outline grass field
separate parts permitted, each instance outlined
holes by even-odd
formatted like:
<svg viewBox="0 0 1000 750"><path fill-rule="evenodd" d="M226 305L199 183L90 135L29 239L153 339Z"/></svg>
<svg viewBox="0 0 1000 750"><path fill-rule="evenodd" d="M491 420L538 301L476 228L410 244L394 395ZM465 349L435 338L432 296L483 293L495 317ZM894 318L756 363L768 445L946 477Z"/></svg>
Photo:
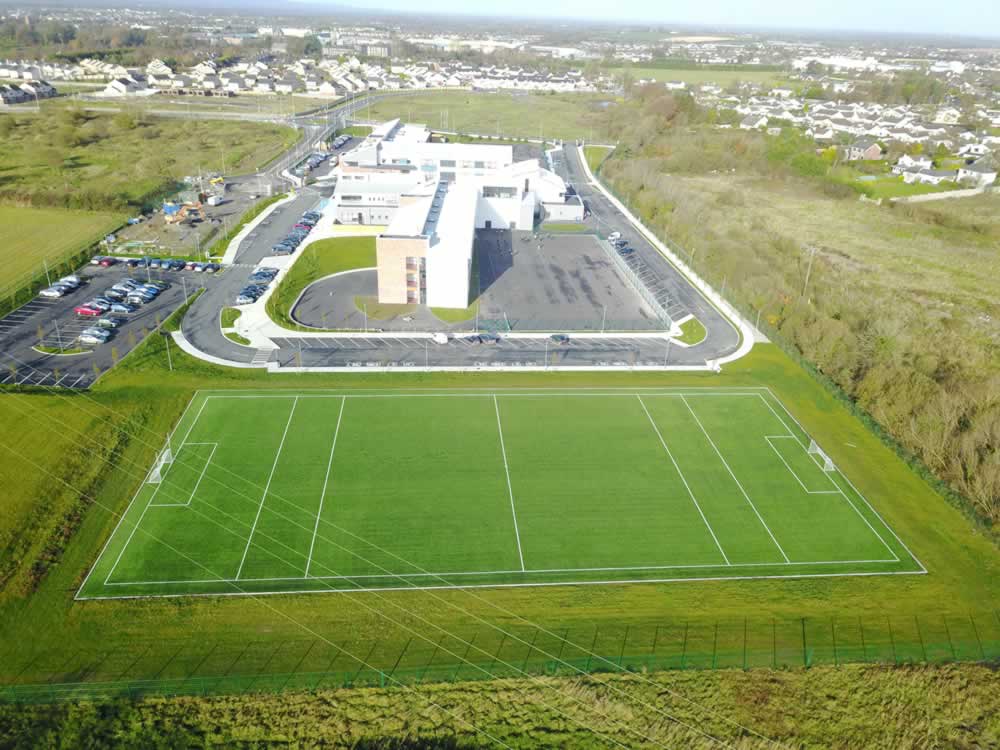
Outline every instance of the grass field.
<svg viewBox="0 0 1000 750"><path fill-rule="evenodd" d="M346 393L226 391L198 393L170 438L172 459L150 475L80 591L81 598L174 594L346 590L374 588L473 586L924 572L921 566L845 477L808 452L810 440L773 396L763 389L630 390Z"/></svg>
<svg viewBox="0 0 1000 750"><path fill-rule="evenodd" d="M621 75L627 72L631 74L635 80L654 80L658 82L671 81L682 81L690 85L697 85L710 83L725 87L735 82L759 83L769 85L776 85L787 79L787 74L772 71L701 69L677 69L654 67L628 66L607 69L609 73Z"/></svg>
<svg viewBox="0 0 1000 750"><path fill-rule="evenodd" d="M12 286L20 286L30 278L44 273L44 262L53 265L68 256L96 242L123 223L124 215L111 212L98 212L16 207L0 205L0 226L4 227L3 242L0 246L0 294Z"/></svg>
<svg viewBox="0 0 1000 750"><path fill-rule="evenodd" d="M292 128L272 124L238 121L159 119L126 113L101 114L68 108L32 114L22 113L0 116L4 149L0 150L0 200L43 207L103 209L113 205L124 210L152 199L182 177L210 170L243 173L257 170L295 143L298 135Z"/></svg>
<svg viewBox="0 0 1000 750"><path fill-rule="evenodd" d="M421 122L433 129L499 136L513 136L546 139L599 139L604 136L602 113L614 100L613 95L587 94L540 94L474 93L463 91L442 91L404 96L391 96L359 111L359 116L382 120L400 117L412 122Z"/></svg>

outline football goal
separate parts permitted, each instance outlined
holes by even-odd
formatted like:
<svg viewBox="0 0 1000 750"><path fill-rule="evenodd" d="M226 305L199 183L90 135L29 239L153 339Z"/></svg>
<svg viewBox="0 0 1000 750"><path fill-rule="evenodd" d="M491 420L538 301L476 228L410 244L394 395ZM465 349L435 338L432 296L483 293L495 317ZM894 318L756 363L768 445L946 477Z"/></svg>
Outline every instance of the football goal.
<svg viewBox="0 0 1000 750"><path fill-rule="evenodd" d="M165 473L168 467L172 464L173 458L171 450L168 446L159 455L151 471L147 481L152 484L158 484L162 482Z"/></svg>
<svg viewBox="0 0 1000 750"><path fill-rule="evenodd" d="M836 467L829 457L818 445L815 440L811 440L808 452L811 455L817 456L818 461L824 472L831 472L836 470Z"/></svg>

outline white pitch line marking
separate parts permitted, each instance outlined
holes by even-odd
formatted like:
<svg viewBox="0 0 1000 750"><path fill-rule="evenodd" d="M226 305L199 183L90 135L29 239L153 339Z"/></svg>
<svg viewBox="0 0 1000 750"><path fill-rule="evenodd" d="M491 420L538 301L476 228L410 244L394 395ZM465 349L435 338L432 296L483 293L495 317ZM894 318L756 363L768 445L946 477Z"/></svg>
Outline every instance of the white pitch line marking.
<svg viewBox="0 0 1000 750"><path fill-rule="evenodd" d="M327 488L331 472L333 459L344 409L346 402L346 397L342 397L342 403L339 412L326 472L318 510L304 574L303 578L308 578L317 534L322 512Z"/></svg>
<svg viewBox="0 0 1000 750"><path fill-rule="evenodd" d="M520 540L516 512L505 447L497 398L494 393L493 398L497 420L498 430L504 465L508 488L513 521L522 573L525 569L524 558Z"/></svg>
<svg viewBox="0 0 1000 750"><path fill-rule="evenodd" d="M636 394L638 400L661 444L663 448L681 479L691 499L717 546L726 564L731 565L730 561L702 509L672 453L668 447L658 427L649 412L640 395Z"/></svg>
<svg viewBox="0 0 1000 750"><path fill-rule="evenodd" d="M261 499L239 567L237 571L236 580L239 580L246 559L251 545L253 536L263 508L282 450L299 398L295 396L288 420L276 453L275 458L264 489Z"/></svg>
<svg viewBox="0 0 1000 750"><path fill-rule="evenodd" d="M790 561L787 555L764 520L760 513L725 459L684 396L682 394L681 399L718 456L724 465L730 475L736 483L743 495L787 563Z"/></svg>

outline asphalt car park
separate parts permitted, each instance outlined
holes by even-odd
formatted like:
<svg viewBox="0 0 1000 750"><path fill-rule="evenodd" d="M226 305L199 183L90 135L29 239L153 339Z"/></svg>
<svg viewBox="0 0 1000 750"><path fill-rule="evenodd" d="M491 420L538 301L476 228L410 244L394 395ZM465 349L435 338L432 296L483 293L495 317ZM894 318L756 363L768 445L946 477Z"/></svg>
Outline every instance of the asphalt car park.
<svg viewBox="0 0 1000 750"><path fill-rule="evenodd" d="M187 272L129 268L122 262L108 267L89 265L76 272L82 282L78 288L59 298L38 297L0 320L0 384L56 386L75 388L87 387L102 373L114 365L155 329L191 294L203 286L213 284L215 276ZM164 281L169 285L156 297L127 314L105 313L99 316L85 317L73 313L75 308L102 295L127 277L141 282ZM100 344L82 344L79 339L85 329L99 326L98 320L111 315L121 323L111 330L108 341ZM51 353L52 349L64 350L65 354Z"/></svg>

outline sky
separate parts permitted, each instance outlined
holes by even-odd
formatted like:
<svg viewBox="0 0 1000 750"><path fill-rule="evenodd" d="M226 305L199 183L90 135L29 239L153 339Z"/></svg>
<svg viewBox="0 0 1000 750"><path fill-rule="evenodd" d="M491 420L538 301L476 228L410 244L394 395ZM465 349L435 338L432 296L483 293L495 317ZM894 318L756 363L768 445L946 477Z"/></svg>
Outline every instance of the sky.
<svg viewBox="0 0 1000 750"><path fill-rule="evenodd" d="M613 21L641 21L702 26L750 26L754 27L810 30L894 32L1000 38L1000 0L952 0L946 3L934 0L705 0L678 2L674 0L483 0L423 0L344 0L343 4L351 7L429 13L502 15L509 17L588 18ZM313 0L312 4L322 4L322 0Z"/></svg>

